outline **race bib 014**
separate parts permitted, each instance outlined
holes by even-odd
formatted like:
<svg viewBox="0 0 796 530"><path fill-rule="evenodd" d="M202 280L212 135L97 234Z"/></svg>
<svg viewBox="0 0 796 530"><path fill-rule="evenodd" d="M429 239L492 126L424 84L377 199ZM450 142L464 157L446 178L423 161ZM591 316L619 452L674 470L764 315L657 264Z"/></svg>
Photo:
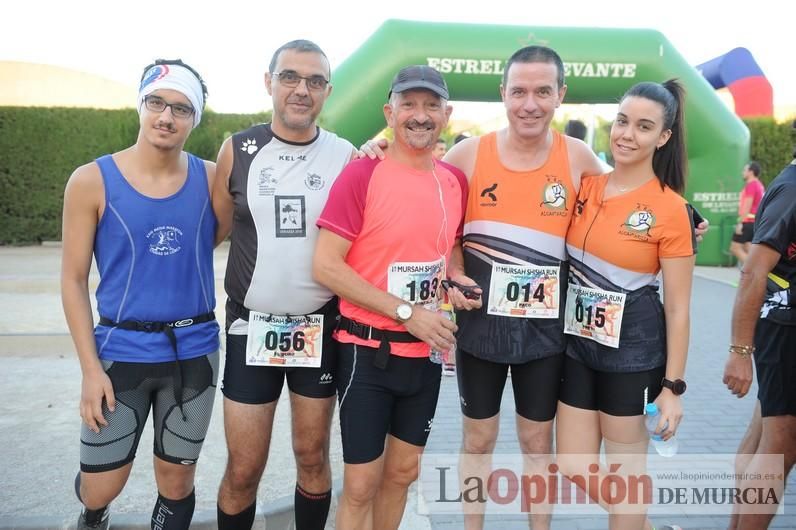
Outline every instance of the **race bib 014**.
<svg viewBox="0 0 796 530"><path fill-rule="evenodd" d="M487 313L491 315L525 318L555 319L559 317L559 266L553 266L517 265L493 263L491 275Z"/></svg>

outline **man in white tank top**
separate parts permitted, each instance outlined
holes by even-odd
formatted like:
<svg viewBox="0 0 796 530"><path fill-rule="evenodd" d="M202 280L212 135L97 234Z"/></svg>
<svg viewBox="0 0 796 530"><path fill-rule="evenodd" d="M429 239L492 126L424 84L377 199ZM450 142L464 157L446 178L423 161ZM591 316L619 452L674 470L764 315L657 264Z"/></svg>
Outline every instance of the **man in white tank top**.
<svg viewBox="0 0 796 530"><path fill-rule="evenodd" d="M329 462L330 424L334 407L336 350L331 334L338 318L337 298L312 279L311 262L317 234L316 220L324 206L331 184L355 153L352 144L317 126L316 119L331 91L329 62L321 49L312 42L297 39L282 46L275 53L265 76L265 86L273 101L273 123L254 126L227 139L220 150L213 206L219 221L217 242L232 234L225 284L227 293L226 358L222 388L224 395L224 420L228 449L228 462L218 495L218 528L223 529L251 528L255 516L257 488L267 461L276 405L286 378L291 403L293 447L296 459L295 517L297 530L324 528L331 500L331 474Z"/></svg>

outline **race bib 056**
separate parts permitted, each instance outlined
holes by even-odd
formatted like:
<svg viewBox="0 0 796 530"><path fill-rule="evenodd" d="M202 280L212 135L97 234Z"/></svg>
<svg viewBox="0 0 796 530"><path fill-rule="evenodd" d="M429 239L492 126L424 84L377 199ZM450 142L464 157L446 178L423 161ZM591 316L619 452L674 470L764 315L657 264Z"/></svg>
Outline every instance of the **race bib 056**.
<svg viewBox="0 0 796 530"><path fill-rule="evenodd" d="M251 311L249 319L246 355L246 364L258 366L307 367L316 368L321 366L323 342L323 328L324 316L320 314L294 317L272 315Z"/></svg>

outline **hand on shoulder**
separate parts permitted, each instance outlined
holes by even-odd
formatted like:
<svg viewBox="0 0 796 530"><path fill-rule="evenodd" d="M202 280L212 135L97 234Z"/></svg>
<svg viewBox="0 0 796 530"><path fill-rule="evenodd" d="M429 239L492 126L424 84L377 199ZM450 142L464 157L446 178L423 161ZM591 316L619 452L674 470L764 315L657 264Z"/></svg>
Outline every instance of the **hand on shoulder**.
<svg viewBox="0 0 796 530"><path fill-rule="evenodd" d="M459 169L463 172L469 181L474 171L480 139L480 137L470 137L454 145L446 154L442 159L442 161Z"/></svg>

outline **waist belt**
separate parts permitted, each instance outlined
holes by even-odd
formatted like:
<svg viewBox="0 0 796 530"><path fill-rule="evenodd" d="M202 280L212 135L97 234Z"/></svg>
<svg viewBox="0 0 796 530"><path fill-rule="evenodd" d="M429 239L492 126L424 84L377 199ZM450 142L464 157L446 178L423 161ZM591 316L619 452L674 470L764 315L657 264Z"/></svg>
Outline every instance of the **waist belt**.
<svg viewBox="0 0 796 530"><path fill-rule="evenodd" d="M155 333L164 333L168 338L174 352L177 354L177 340L173 330L175 328L189 327L190 326L215 320L215 315L213 311L189 318L168 322L143 321L129 320L115 322L106 317L100 317L99 325L114 327L126 330Z"/></svg>
<svg viewBox="0 0 796 530"><path fill-rule="evenodd" d="M405 331L382 330L350 319L341 315L339 321L338 330L342 330L356 337L367 340L378 340L380 343L374 361L374 365L381 369L385 369L389 360L390 350L390 342L403 343L418 343L422 341L410 333Z"/></svg>
<svg viewBox="0 0 796 530"><path fill-rule="evenodd" d="M182 414L183 420L187 419L183 410L182 389L183 391L181 369L177 355L177 339L173 328L181 328L208 322L216 319L215 315L213 311L210 312L184 319L168 322L127 320L116 322L107 317L101 316L99 322L100 325L126 330L153 333L164 333L167 337L174 352L175 356L174 387L174 396Z"/></svg>
<svg viewBox="0 0 796 530"><path fill-rule="evenodd" d="M248 322L250 319L251 310L243 305L230 299L226 302L232 310L232 313L237 315L241 319ZM308 315L297 315L285 314L285 316L288 321L293 320L298 321L308 319ZM312 313L318 313L327 316L329 312L327 308L332 301L331 300L322 307ZM269 321L272 315L268 317L267 321ZM336 298L332 300L336 302Z"/></svg>

